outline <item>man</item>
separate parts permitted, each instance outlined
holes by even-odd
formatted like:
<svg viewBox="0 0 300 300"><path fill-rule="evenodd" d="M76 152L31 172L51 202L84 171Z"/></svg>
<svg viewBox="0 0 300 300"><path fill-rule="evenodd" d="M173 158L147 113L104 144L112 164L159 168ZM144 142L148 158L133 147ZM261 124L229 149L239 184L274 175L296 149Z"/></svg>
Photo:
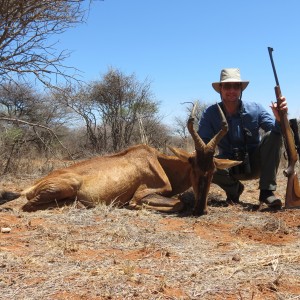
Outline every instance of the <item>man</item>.
<svg viewBox="0 0 300 300"><path fill-rule="evenodd" d="M229 129L228 133L223 138L218 145L219 152L218 157L232 159L243 160L244 162L239 166L224 170L218 170L214 175L212 182L218 185L226 192L228 203L238 203L240 196L244 190L244 186L239 180L247 180L259 178L259 188L260 190L259 201L265 203L270 207L281 207L283 202L274 195L276 188L276 177L281 155L282 143L280 128L278 109L282 110L287 111L287 103L284 97L281 98L282 102L279 108L275 102L270 106L276 119L264 109L261 104L253 102L246 102L242 101L242 93L250 82L241 80L240 70L236 68L229 68L221 70L220 81L212 83L213 88L219 93L222 101L219 104L224 112L228 123ZM203 141L207 143L220 129L220 118L216 103L204 111L199 124L199 134ZM261 137L261 129L266 133Z"/></svg>

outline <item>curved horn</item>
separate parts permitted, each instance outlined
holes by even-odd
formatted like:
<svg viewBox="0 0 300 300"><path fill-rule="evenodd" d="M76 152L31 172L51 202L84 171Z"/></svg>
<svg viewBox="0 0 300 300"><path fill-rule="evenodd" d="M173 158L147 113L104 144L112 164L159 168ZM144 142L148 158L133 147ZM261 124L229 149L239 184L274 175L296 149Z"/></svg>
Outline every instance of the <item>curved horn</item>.
<svg viewBox="0 0 300 300"><path fill-rule="evenodd" d="M195 114L197 106L197 100L193 105L193 107L187 123L187 126L188 130L192 137L195 145L195 150L200 150L200 151L204 149L206 145L205 144L196 131L194 127Z"/></svg>
<svg viewBox="0 0 300 300"><path fill-rule="evenodd" d="M220 141L226 134L228 131L228 124L225 116L219 104L217 104L218 109L220 114L221 120L221 129L210 141L207 146L208 147L209 147L213 150L215 149L217 145Z"/></svg>

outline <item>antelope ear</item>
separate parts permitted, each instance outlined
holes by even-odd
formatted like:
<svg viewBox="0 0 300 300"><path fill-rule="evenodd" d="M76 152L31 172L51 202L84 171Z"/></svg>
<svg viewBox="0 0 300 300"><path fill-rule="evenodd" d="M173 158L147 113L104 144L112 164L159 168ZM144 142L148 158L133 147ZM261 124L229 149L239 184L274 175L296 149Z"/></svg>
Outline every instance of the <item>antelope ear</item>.
<svg viewBox="0 0 300 300"><path fill-rule="evenodd" d="M241 165L242 161L238 161L226 159L214 158L214 163L215 161L216 168L220 169L224 169L239 165L240 163Z"/></svg>
<svg viewBox="0 0 300 300"><path fill-rule="evenodd" d="M174 148L170 146L167 147L176 155L174 156L177 156L181 161L186 162L188 162L189 158L194 155L189 153L182 149L176 148Z"/></svg>

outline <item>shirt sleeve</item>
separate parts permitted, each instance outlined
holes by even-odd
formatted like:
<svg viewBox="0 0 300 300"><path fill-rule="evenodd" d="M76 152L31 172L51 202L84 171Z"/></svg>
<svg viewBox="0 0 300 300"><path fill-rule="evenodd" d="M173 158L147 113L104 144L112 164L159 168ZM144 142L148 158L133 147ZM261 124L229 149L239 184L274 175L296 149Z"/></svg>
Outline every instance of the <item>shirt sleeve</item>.
<svg viewBox="0 0 300 300"><path fill-rule="evenodd" d="M280 123L276 121L274 117L268 112L267 111L262 105L258 104L258 107L260 111L260 118L259 120L260 126L265 132L272 131L278 133L280 133L281 132Z"/></svg>

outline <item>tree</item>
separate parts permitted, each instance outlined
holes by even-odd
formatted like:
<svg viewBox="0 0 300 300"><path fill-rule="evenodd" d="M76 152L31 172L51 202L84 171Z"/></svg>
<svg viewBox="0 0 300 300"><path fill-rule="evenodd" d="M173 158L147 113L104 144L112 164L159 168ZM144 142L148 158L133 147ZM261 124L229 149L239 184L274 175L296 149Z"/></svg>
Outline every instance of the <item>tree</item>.
<svg viewBox="0 0 300 300"><path fill-rule="evenodd" d="M92 82L86 85L77 84L77 86L71 85L57 91L55 97L61 104L73 109L74 112L81 117L85 124L88 140L93 151L100 152L105 152L118 151L133 144L143 142L141 131L146 131L142 134L147 137L147 128L152 130L153 126L150 126L149 120L154 121L157 116L158 108L158 103L154 102L150 87L150 83L146 80L143 82L139 82L134 74L130 75L125 75L121 71L114 69L109 69L107 73L103 76L101 80Z"/></svg>
<svg viewBox="0 0 300 300"><path fill-rule="evenodd" d="M65 72L67 67L61 62L70 55L65 51L57 53L55 47L55 43L49 44L49 38L55 35L63 33L66 29L84 21L84 17L86 10L84 7L84 2L92 2L81 0L45 0L41 1L33 0L0 0L0 83L9 80L14 80L27 77L25 76L32 74L39 80L45 84L49 85L51 81L51 77L60 76L67 80L73 77Z"/></svg>
<svg viewBox="0 0 300 300"><path fill-rule="evenodd" d="M92 151L98 152L102 150L106 151L106 142L107 140L101 128L101 122L99 114L95 105L91 99L91 88L88 84L80 83L75 84L68 84L64 87L61 87L52 91L54 97L60 106L68 108L72 110L75 116L77 116L78 122L77 121L78 126L83 123L86 132L84 136L87 137L76 142L83 144L85 148L91 148Z"/></svg>
<svg viewBox="0 0 300 300"><path fill-rule="evenodd" d="M173 133L169 127L163 123L160 117L154 117L152 118L147 118L144 123L143 121L144 127L144 129L146 133L148 142L150 144L156 148L161 150L165 152L167 151L167 145L170 145L171 135L172 137Z"/></svg>
<svg viewBox="0 0 300 300"><path fill-rule="evenodd" d="M0 85L0 135L1 161L5 164L4 171L5 173L13 163L17 163L16 157L21 154L24 156L37 154L40 156L44 156L48 157L50 152L53 156L55 150L60 150L65 147L61 143L60 139L67 131L66 125L68 113L60 106L55 104L50 95L44 95L37 92L28 84L19 84L10 82Z"/></svg>
<svg viewBox="0 0 300 300"><path fill-rule="evenodd" d="M144 120L154 117L158 110L158 105L152 98L152 94L150 88L150 84L146 79L143 83L139 82L134 74L128 75L123 74L121 71L114 69L110 69L103 77L102 82L94 82L91 86L91 98L102 119L102 124L105 130L109 129L112 142L112 147L115 152L131 144L132 135L136 124Z"/></svg>

